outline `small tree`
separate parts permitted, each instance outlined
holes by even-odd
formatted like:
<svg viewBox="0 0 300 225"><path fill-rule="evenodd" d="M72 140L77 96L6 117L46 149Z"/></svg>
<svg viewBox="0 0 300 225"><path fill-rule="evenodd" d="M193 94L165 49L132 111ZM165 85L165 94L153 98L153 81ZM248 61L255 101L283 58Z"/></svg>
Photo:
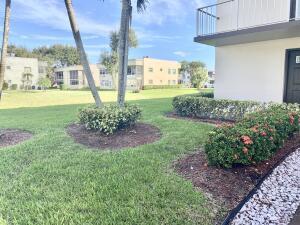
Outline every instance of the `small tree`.
<svg viewBox="0 0 300 225"><path fill-rule="evenodd" d="M184 61L182 62L181 63L181 72L183 72L188 73L191 77L191 82L194 87L201 88L207 80L208 78L208 72L204 63L196 61L190 62Z"/></svg>
<svg viewBox="0 0 300 225"><path fill-rule="evenodd" d="M104 66L105 66L108 71L112 77L115 89L118 89L118 49L120 37L119 33L115 31L114 31L110 33L110 52L106 51L100 54L100 63ZM129 47L132 48L137 48L138 46L138 39L134 30L130 28L129 39Z"/></svg>
<svg viewBox="0 0 300 225"><path fill-rule="evenodd" d="M44 90L45 90L50 87L51 87L51 80L49 78L45 77L41 77L40 79L39 77L38 85Z"/></svg>

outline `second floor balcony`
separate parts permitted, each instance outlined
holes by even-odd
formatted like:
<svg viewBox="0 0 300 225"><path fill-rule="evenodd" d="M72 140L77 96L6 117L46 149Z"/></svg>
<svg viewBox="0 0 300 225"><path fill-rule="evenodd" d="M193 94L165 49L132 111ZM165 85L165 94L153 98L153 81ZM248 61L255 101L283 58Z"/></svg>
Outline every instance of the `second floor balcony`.
<svg viewBox="0 0 300 225"><path fill-rule="evenodd" d="M269 40L293 37L300 37L300 0L217 0L215 4L200 8L197 11L197 34L194 40L197 42L214 46L219 46Z"/></svg>

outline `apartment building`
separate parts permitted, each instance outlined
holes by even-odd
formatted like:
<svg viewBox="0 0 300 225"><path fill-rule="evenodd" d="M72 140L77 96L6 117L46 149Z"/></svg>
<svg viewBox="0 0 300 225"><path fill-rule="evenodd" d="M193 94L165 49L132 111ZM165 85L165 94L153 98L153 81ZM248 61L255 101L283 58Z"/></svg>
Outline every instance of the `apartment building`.
<svg viewBox="0 0 300 225"><path fill-rule="evenodd" d="M18 89L23 89L25 85L27 85L34 89L38 86L37 85L39 77L39 72L38 67L39 69L39 63L37 58L26 58L9 56L7 59L6 69L5 71L4 80L8 85L9 88L12 88L14 86ZM30 74L26 79L29 79L25 81L25 80L24 74Z"/></svg>
<svg viewBox="0 0 300 225"><path fill-rule="evenodd" d="M174 85L178 84L179 75L180 63L173 61L154 59L146 57L142 59L137 59L129 60L128 64L127 85L127 89L130 90L141 89L145 86L162 85ZM84 75L82 66L78 65L74 66L55 69L55 82L58 84L64 84L66 88L75 89L80 89L88 86L86 79ZM108 72L105 67L99 64L91 64L90 66L95 82L96 86L102 89L115 89L114 79Z"/></svg>
<svg viewBox="0 0 300 225"><path fill-rule="evenodd" d="M214 46L216 51L216 64L215 69L217 76L215 82L215 98L246 100L271 101L278 102L300 102L300 0L218 0L216 4L203 7L197 10L197 34L194 40L199 43Z"/></svg>

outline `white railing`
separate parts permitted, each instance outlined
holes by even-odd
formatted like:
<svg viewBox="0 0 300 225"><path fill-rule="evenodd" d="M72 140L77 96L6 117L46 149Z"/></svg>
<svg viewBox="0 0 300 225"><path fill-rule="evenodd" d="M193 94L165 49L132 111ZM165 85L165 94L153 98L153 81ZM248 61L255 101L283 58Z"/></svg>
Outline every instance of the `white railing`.
<svg viewBox="0 0 300 225"><path fill-rule="evenodd" d="M255 27L286 22L291 20L290 8L294 8L295 12L294 14L297 19L300 15L300 0L295 0L295 6L291 7L291 0L226 0L219 0L217 4L207 6L197 9L197 36L207 36L220 33L245 29Z"/></svg>

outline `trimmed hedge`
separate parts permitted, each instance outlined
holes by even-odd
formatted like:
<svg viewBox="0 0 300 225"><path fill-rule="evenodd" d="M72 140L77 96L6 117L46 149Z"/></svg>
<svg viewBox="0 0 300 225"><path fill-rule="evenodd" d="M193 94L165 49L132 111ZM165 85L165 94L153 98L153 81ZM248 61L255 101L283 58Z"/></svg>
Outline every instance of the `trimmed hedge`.
<svg viewBox="0 0 300 225"><path fill-rule="evenodd" d="M251 113L265 108L267 105L256 102L250 101L223 100L219 100L205 97L208 96L213 98L213 94L207 93L199 93L201 94L192 95L178 96L173 99L173 105L175 112L181 116L195 117L204 119L208 119L229 120L234 121L242 119L246 113Z"/></svg>
<svg viewBox="0 0 300 225"><path fill-rule="evenodd" d="M81 124L84 124L87 129L92 130L96 130L106 134L112 134L118 130L134 125L141 116L141 108L136 105L127 105L123 108L121 108L116 105L108 105L101 108L96 108L95 106L91 106L81 109L80 109L78 117Z"/></svg>
<svg viewBox="0 0 300 225"><path fill-rule="evenodd" d="M236 164L249 165L254 164L269 159L283 144L286 139L296 132L299 132L299 106L295 105L290 106L286 105L271 105L268 109L249 114L242 120L234 125L224 125L221 127L215 128L210 134L205 146L205 151L210 164L219 166L229 168Z"/></svg>
<svg viewBox="0 0 300 225"><path fill-rule="evenodd" d="M159 89L179 89L180 87L180 85L146 85L141 88L144 90Z"/></svg>

